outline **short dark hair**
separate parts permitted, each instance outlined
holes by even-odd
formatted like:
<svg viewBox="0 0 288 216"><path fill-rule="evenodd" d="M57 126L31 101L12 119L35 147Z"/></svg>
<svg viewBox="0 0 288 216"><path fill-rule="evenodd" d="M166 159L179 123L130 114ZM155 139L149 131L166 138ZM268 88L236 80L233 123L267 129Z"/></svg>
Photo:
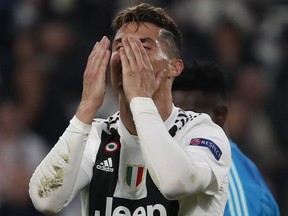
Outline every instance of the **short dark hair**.
<svg viewBox="0 0 288 216"><path fill-rule="evenodd" d="M152 6L146 3L141 3L141 4L134 6L128 8L118 13L112 23L112 29L119 30L125 23L132 22L140 23L145 22L151 23L167 31L163 36L171 42L176 45L177 50L173 50L176 56L180 56L182 48L182 42L183 40L181 31L171 17L167 14L163 8L157 7Z"/></svg>
<svg viewBox="0 0 288 216"><path fill-rule="evenodd" d="M220 68L215 62L205 61L202 62L198 61L193 61L190 66L185 67L181 75L176 78L173 84L172 90L190 91L197 90L204 92L205 94L216 95L220 96L224 101L227 99L228 90L227 77L225 71Z"/></svg>

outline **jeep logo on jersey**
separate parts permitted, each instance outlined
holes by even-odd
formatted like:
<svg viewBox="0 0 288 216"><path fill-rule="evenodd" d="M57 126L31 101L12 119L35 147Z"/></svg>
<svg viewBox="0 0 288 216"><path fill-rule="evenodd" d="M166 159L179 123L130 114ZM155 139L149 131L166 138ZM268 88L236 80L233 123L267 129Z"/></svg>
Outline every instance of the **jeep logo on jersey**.
<svg viewBox="0 0 288 216"><path fill-rule="evenodd" d="M211 152L217 161L219 160L222 155L222 152L220 148L212 141L207 139L199 138L193 138L195 139L191 139L190 144L191 145L196 145L204 147L207 147Z"/></svg>
<svg viewBox="0 0 288 216"><path fill-rule="evenodd" d="M129 165L128 167L127 165L126 178L126 182L129 187L134 189L141 185L142 181L143 181L144 173L144 166Z"/></svg>
<svg viewBox="0 0 288 216"><path fill-rule="evenodd" d="M105 216L140 216L138 215L145 216L152 216L156 215L163 216L167 216L167 214L166 210L164 206L160 204L150 205L144 206L140 206L133 211L131 212L128 207L122 206L117 206L113 211L113 198L111 197L107 197L106 199L106 203ZM104 215L102 214L99 213L101 212L96 210L94 215L97 216Z"/></svg>
<svg viewBox="0 0 288 216"><path fill-rule="evenodd" d="M104 149L105 151L111 153L119 149L120 147L120 145L115 142L111 142L107 144L106 145Z"/></svg>

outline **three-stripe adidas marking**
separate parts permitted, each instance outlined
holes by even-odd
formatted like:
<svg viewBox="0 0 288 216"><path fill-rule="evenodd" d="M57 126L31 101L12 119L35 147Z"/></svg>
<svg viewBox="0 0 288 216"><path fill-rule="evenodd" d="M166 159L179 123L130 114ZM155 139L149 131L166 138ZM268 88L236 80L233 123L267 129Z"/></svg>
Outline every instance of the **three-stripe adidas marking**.
<svg viewBox="0 0 288 216"><path fill-rule="evenodd" d="M108 159L104 160L97 165L96 168L103 171L108 172L113 172L114 170L113 166L112 159L110 156Z"/></svg>

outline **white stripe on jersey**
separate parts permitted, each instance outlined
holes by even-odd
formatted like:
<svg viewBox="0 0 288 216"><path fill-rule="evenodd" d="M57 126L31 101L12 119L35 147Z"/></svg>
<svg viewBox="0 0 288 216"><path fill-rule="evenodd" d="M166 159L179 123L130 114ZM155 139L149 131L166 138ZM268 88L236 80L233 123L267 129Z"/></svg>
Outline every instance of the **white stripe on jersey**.
<svg viewBox="0 0 288 216"><path fill-rule="evenodd" d="M230 216L238 216L235 214L235 210L232 197L230 192L231 190L229 190L228 197L228 201L227 206L228 204ZM230 182L230 177L229 180ZM229 188L230 189L230 185Z"/></svg>
<svg viewBox="0 0 288 216"><path fill-rule="evenodd" d="M234 163L232 161L231 166L231 167L229 175L229 185L228 202L229 208L231 215L244 216L249 216L246 200L245 195L242 184L240 180L239 175Z"/></svg>

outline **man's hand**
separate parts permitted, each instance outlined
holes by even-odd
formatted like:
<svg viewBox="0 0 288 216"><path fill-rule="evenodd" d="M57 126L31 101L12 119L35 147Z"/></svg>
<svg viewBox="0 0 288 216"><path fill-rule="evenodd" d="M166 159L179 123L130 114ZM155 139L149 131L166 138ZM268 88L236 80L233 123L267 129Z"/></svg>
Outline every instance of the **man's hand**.
<svg viewBox="0 0 288 216"><path fill-rule="evenodd" d="M120 56L122 65L123 85L124 92L129 103L134 97L147 97L151 98L155 92L159 87L160 81L162 77L164 70L157 73L155 73L147 53L142 44L140 40L136 38L131 35L126 35L122 40L123 47L120 48Z"/></svg>
<svg viewBox="0 0 288 216"><path fill-rule="evenodd" d="M94 46L92 51L89 56L83 78L83 89L82 96L80 104L76 113L77 118L81 121L86 124L91 124L96 113L101 106L104 99L105 89L105 77L106 71L110 56L109 45L110 47L110 41L105 35L100 42L96 42L95 46Z"/></svg>

